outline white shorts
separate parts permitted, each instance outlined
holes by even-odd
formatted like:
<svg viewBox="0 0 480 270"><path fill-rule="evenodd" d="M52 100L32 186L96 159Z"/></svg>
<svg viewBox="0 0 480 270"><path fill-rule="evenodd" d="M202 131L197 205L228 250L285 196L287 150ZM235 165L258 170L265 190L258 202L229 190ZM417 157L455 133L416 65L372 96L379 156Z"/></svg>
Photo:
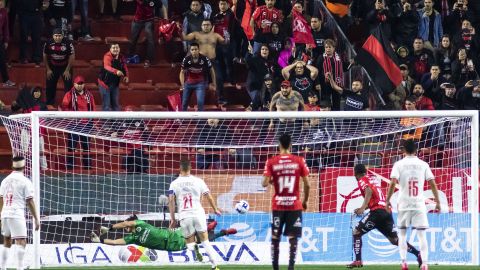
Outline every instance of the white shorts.
<svg viewBox="0 0 480 270"><path fill-rule="evenodd" d="M405 229L410 227L418 229L425 229L429 227L429 225L426 211L422 210L403 210L405 211L400 211L398 212L397 221L397 227L400 229Z"/></svg>
<svg viewBox="0 0 480 270"><path fill-rule="evenodd" d="M199 219L201 218L195 217L187 217L189 218L185 218L180 221L180 225L183 231L185 239L186 238L188 238L195 234L196 232L200 233L207 232L207 226L205 218Z"/></svg>
<svg viewBox="0 0 480 270"><path fill-rule="evenodd" d="M2 235L5 237L10 237L13 239L26 239L27 237L27 233L26 220L21 218L2 218L1 221L1 227Z"/></svg>

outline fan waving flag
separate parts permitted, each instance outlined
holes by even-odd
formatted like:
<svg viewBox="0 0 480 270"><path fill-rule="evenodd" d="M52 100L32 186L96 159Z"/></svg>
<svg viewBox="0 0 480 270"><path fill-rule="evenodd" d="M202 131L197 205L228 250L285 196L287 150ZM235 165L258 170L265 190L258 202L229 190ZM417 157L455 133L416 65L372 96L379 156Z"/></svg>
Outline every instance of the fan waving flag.
<svg viewBox="0 0 480 270"><path fill-rule="evenodd" d="M250 22L252 14L256 7L256 0L247 0L246 3L245 9L241 22L241 27L243 28L244 32L246 35L248 40L252 40L254 36L254 29L251 27Z"/></svg>
<svg viewBox="0 0 480 270"><path fill-rule="evenodd" d="M381 89L382 93L380 94L388 94L394 90L402 81L402 76L397 61L396 56L392 49L388 40L384 37L382 28L380 25L368 38L359 51L354 61L362 66L369 73L378 89Z"/></svg>
<svg viewBox="0 0 480 270"><path fill-rule="evenodd" d="M312 48L316 47L315 42L312 35L310 26L309 25L301 13L300 13L294 9L292 11L293 14L292 23L293 38L295 43L306 44L311 45Z"/></svg>

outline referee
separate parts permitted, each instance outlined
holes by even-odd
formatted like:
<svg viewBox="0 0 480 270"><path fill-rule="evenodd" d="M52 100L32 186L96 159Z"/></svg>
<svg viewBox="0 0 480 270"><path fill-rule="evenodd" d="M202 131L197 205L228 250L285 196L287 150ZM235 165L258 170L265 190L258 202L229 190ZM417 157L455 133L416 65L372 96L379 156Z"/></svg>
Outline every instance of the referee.
<svg viewBox="0 0 480 270"><path fill-rule="evenodd" d="M75 57L73 43L64 37L61 28L53 29L53 34L52 38L48 40L44 46L43 58L46 69L46 105L55 105L56 88L58 80L62 75L64 82L64 91L67 92L72 88L72 67Z"/></svg>

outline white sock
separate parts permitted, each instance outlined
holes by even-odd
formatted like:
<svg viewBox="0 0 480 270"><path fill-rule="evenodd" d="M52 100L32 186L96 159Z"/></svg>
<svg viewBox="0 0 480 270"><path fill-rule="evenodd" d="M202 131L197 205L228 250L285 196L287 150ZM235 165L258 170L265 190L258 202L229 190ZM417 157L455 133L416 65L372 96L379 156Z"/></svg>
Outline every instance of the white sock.
<svg viewBox="0 0 480 270"><path fill-rule="evenodd" d="M20 245L16 245L16 252L17 266L17 270L23 270L23 260L25 252L25 247L24 247Z"/></svg>
<svg viewBox="0 0 480 270"><path fill-rule="evenodd" d="M207 240L203 242L202 243L203 247L205 250L210 259L210 261L212 265L212 267L216 267L217 265L215 259L214 260L213 253L214 255L213 249L209 241Z"/></svg>
<svg viewBox="0 0 480 270"><path fill-rule="evenodd" d="M427 265L428 259L428 243L426 237L426 231L424 230L417 230L417 234L419 241L420 248L420 252L422 259L424 265Z"/></svg>
<svg viewBox="0 0 480 270"><path fill-rule="evenodd" d="M8 256L10 249L11 248L3 247L1 254L1 261L0 266L2 270L4 270L6 269L7 259L8 261Z"/></svg>
<svg viewBox="0 0 480 270"><path fill-rule="evenodd" d="M195 242L191 242L193 243L188 243L186 244L187 248L187 250L192 251L193 251L195 246Z"/></svg>
<svg viewBox="0 0 480 270"><path fill-rule="evenodd" d="M406 233L406 229L399 229L398 232L398 242L400 257L403 263L404 262L406 261L407 250ZM422 257L423 259L423 255L422 253Z"/></svg>

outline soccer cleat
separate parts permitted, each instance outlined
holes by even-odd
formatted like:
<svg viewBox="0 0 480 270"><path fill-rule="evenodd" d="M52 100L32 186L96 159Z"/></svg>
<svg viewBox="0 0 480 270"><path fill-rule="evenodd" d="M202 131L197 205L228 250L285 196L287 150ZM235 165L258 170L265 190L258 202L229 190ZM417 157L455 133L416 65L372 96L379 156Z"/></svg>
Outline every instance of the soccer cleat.
<svg viewBox="0 0 480 270"><path fill-rule="evenodd" d="M401 270L408 270L408 266L406 262L402 262L401 266Z"/></svg>
<svg viewBox="0 0 480 270"><path fill-rule="evenodd" d="M219 270L221 269L217 266L210 268L213 270Z"/></svg>
<svg viewBox="0 0 480 270"><path fill-rule="evenodd" d="M196 260L200 262L203 262L203 257L200 252L199 250L199 246L196 244L195 243L194 249Z"/></svg>
<svg viewBox="0 0 480 270"><path fill-rule="evenodd" d="M349 268L359 268L363 267L363 265L362 261L353 261L352 263L347 265L346 267Z"/></svg>
<svg viewBox="0 0 480 270"><path fill-rule="evenodd" d="M90 238L91 236L91 241L94 243L100 243L100 239L99 236L98 236L93 232L91 232Z"/></svg>
<svg viewBox="0 0 480 270"><path fill-rule="evenodd" d="M228 229L222 229L221 232L225 235L230 235L238 233L236 232L238 231L234 228L230 228Z"/></svg>
<svg viewBox="0 0 480 270"><path fill-rule="evenodd" d="M217 225L217 221L214 221L210 222L207 226L207 231L209 232L215 229Z"/></svg>
<svg viewBox="0 0 480 270"><path fill-rule="evenodd" d="M419 255L417 257L418 267L420 268L422 266L423 262L420 252Z"/></svg>
<svg viewBox="0 0 480 270"><path fill-rule="evenodd" d="M108 233L109 229L108 227L102 226L100 228L100 236L105 234Z"/></svg>
<svg viewBox="0 0 480 270"><path fill-rule="evenodd" d="M419 269L424 270L428 270L429 268L427 264L422 264L421 268Z"/></svg>

